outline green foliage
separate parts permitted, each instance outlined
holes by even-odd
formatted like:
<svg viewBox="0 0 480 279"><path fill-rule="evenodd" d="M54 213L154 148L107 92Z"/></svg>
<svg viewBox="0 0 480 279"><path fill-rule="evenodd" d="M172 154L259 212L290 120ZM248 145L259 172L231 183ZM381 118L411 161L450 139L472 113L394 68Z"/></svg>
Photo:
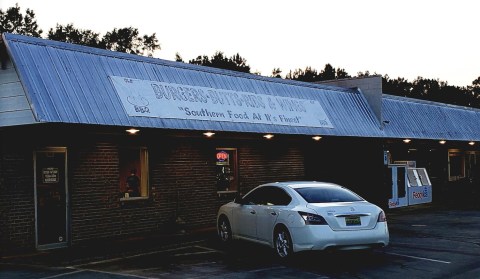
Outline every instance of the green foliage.
<svg viewBox="0 0 480 279"><path fill-rule="evenodd" d="M320 81L320 79L317 70L316 70L309 66L308 66L304 69L306 70L299 69L301 68L295 69L292 73L291 69L287 74L285 78L295 80L307 82L311 82Z"/></svg>
<svg viewBox="0 0 480 279"><path fill-rule="evenodd" d="M154 51L161 48L154 32L151 36L146 35L140 36L137 28L128 27L119 29L115 28L111 31L106 33L104 37L100 39L100 35L90 30L84 30L76 28L72 24L62 25L57 24L55 29L50 29L48 35L48 39L94 47L128 53L143 55L152 56Z"/></svg>
<svg viewBox="0 0 480 279"><path fill-rule="evenodd" d="M184 62L183 58L181 56L178 52L176 52L175 57L175 61L178 62Z"/></svg>
<svg viewBox="0 0 480 279"><path fill-rule="evenodd" d="M281 78L281 76L282 70L279 68L274 68L272 71L272 73L270 77Z"/></svg>
<svg viewBox="0 0 480 279"><path fill-rule="evenodd" d="M309 66L305 68L305 70L300 69L300 68L290 72L286 75L286 79L299 80L299 81L312 82L331 80L343 78L348 78L351 76L343 69L336 69L330 64L326 64L323 70L319 72L315 69Z"/></svg>
<svg viewBox="0 0 480 279"><path fill-rule="evenodd" d="M147 35L139 36L139 32L137 28L127 27L129 28L121 28L119 29L115 28L111 31L106 33L101 42L105 47L107 49L115 51L152 56L154 51L161 48L159 44L155 33L149 36Z"/></svg>
<svg viewBox="0 0 480 279"><path fill-rule="evenodd" d="M480 78L472 82L472 86L466 87L461 87L448 85L448 83L437 79L427 79L422 77L418 77L412 82L400 77L395 79L390 79L388 75L383 76L383 92L388 94L432 101L456 105L480 108L480 91L478 85Z"/></svg>
<svg viewBox="0 0 480 279"><path fill-rule="evenodd" d="M63 25L57 24L55 28L50 29L47 36L48 39L83 45L100 48L123 52L137 54L152 56L154 51L161 49L155 34L140 36L137 28L130 27L117 29L108 32L101 38L99 34L90 30L84 30L76 28L71 24ZM16 6L8 8L6 11L0 10L0 33L13 33L37 37L41 37L42 31L38 26L33 10L27 9L23 15L20 8L17 3Z"/></svg>
<svg viewBox="0 0 480 279"><path fill-rule="evenodd" d="M20 10L21 10L17 3L15 7L9 7L6 11L0 10L0 33L10 33L26 35L36 37L40 37L43 31L39 28L37 22L35 18L35 14L31 9L27 9L24 16Z"/></svg>
<svg viewBox="0 0 480 279"><path fill-rule="evenodd" d="M102 48L101 42L99 34L94 32L90 30L83 30L75 28L72 24L63 25L57 24L55 29L51 28L48 33L48 39L70 43L84 45L93 47Z"/></svg>
<svg viewBox="0 0 480 279"><path fill-rule="evenodd" d="M237 53L229 58L225 56L223 52L217 51L210 59L207 55L198 56L194 59L188 61L188 63L193 64L224 69L236 71L241 72L250 73L250 67L247 63L246 59L242 57Z"/></svg>

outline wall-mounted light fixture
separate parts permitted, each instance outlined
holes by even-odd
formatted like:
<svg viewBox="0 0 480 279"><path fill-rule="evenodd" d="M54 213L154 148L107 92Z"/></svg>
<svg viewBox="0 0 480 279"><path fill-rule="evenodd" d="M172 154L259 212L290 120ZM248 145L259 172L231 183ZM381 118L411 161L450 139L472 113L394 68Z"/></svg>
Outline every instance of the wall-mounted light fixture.
<svg viewBox="0 0 480 279"><path fill-rule="evenodd" d="M204 132L203 135L205 135L207 137L211 137L216 134L213 132L207 131L209 132Z"/></svg>
<svg viewBox="0 0 480 279"><path fill-rule="evenodd" d="M410 143L411 141L411 139L403 139L403 142L406 143Z"/></svg>
<svg viewBox="0 0 480 279"><path fill-rule="evenodd" d="M133 135L137 134L140 130L133 128L129 128L131 129L127 129L126 132L127 132L132 135Z"/></svg>
<svg viewBox="0 0 480 279"><path fill-rule="evenodd" d="M267 139L271 139L275 136L272 134L267 134L263 136L263 137Z"/></svg>
<svg viewBox="0 0 480 279"><path fill-rule="evenodd" d="M440 140L439 143L443 145L444 144L446 143L446 140Z"/></svg>
<svg viewBox="0 0 480 279"><path fill-rule="evenodd" d="M316 141L318 141L322 139L322 137L320 136L313 136L312 139Z"/></svg>
<svg viewBox="0 0 480 279"><path fill-rule="evenodd" d="M470 141L468 144L472 146L476 144L475 143L474 141Z"/></svg>

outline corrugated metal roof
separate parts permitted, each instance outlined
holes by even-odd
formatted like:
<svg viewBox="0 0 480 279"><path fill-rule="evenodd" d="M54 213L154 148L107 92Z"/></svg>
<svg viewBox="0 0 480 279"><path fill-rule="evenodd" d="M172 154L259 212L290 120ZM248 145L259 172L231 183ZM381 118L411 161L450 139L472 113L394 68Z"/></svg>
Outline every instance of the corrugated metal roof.
<svg viewBox="0 0 480 279"><path fill-rule="evenodd" d="M175 129L250 132L294 134L375 137L383 137L379 124L362 94L355 90L323 85L286 80L236 72L104 50L18 35L4 34L7 49L19 75L36 119L41 122L79 123L88 124L145 127ZM131 116L127 114L108 76L118 76L136 79L221 89L284 97L309 99L319 101L334 128L289 126L267 124L245 123Z"/></svg>
<svg viewBox="0 0 480 279"><path fill-rule="evenodd" d="M434 102L401 97L384 94L382 98L382 116L384 120L384 129L385 137L392 138L407 138L430 139L461 140L480 140L480 110L471 108L451 105Z"/></svg>

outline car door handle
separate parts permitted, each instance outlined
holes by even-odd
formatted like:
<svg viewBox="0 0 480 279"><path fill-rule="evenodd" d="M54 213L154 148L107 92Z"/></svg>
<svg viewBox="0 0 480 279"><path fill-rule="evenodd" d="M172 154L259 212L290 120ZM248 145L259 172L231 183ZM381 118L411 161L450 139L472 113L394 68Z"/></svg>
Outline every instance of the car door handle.
<svg viewBox="0 0 480 279"><path fill-rule="evenodd" d="M271 215L276 216L278 214L275 212L270 212Z"/></svg>
<svg viewBox="0 0 480 279"><path fill-rule="evenodd" d="M256 214L256 212L257 211L253 210L249 212L252 214Z"/></svg>

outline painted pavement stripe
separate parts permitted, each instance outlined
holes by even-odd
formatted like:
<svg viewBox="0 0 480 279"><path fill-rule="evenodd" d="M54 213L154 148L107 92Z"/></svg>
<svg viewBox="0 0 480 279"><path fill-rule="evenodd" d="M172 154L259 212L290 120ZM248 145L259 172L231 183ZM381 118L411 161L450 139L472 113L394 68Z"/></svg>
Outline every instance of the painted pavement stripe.
<svg viewBox="0 0 480 279"><path fill-rule="evenodd" d="M137 275L124 273L111 272L98 270L92 269L83 269L80 271L87 271L97 273L99 273L113 275L127 277L139 278L144 279L157 279L157 277L149 277Z"/></svg>
<svg viewBox="0 0 480 279"><path fill-rule="evenodd" d="M439 260L427 258L413 256L401 254L389 252L385 252L385 254L395 255L397 256L406 257L410 258L423 260L428 261L437 262L439 263L450 264L451 262Z"/></svg>
<svg viewBox="0 0 480 279"><path fill-rule="evenodd" d="M70 272L54 275L52 276L43 277L38 279L44 279L57 278L79 273L84 272L83 270L78 270Z"/></svg>
<svg viewBox="0 0 480 279"><path fill-rule="evenodd" d="M110 259L91 262L86 263L72 266L68 267L71 268L76 268L88 265L100 264L118 261L121 260L134 258L144 256L157 254L167 252L171 252L175 251L188 249L196 246L192 245L195 244L201 243L204 241L193 241L195 242L184 243L192 246L185 246L174 248L154 251L145 253L135 254L130 256L120 257Z"/></svg>

